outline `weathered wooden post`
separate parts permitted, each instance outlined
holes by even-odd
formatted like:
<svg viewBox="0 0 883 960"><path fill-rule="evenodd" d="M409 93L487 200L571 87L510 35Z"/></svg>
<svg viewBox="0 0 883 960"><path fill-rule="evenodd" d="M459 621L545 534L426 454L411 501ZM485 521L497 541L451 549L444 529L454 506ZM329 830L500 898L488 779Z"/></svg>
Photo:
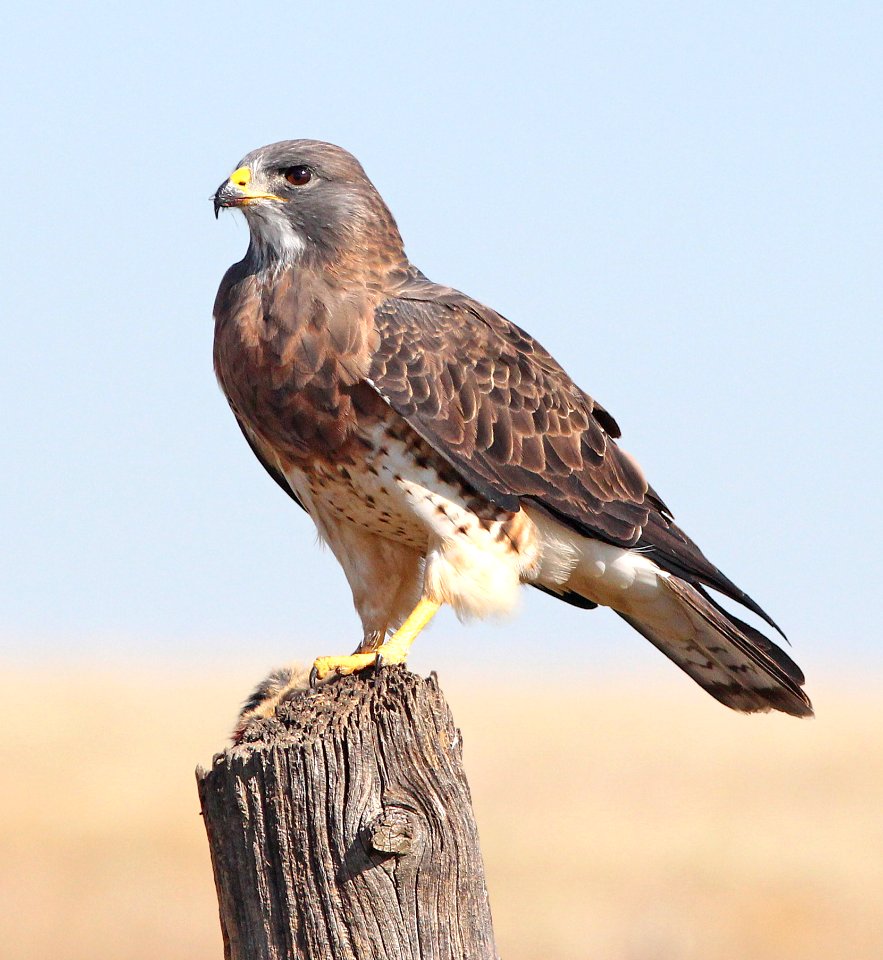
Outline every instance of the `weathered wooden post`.
<svg viewBox="0 0 883 960"><path fill-rule="evenodd" d="M461 759L461 739L434 676L423 680L399 666L366 675L341 678L300 694L277 709L276 719L252 721L241 743L216 756L210 771L196 770L199 791L211 852L227 960L493 960L497 957L478 838Z"/></svg>

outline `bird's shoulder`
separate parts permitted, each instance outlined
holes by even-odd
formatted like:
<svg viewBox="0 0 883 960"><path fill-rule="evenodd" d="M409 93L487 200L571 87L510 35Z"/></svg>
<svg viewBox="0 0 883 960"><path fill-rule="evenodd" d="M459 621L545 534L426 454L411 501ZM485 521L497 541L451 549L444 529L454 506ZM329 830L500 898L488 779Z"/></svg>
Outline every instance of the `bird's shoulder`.
<svg viewBox="0 0 883 960"><path fill-rule="evenodd" d="M436 366L448 364L474 371L477 380L484 380L491 389L504 383L514 390L540 385L551 393L559 404L593 417L609 437L618 438L621 432L614 418L586 392L576 385L562 365L528 332L481 302L454 288L434 283L415 270L395 292L381 301L375 315L375 323L380 336L380 345L374 362L378 369L383 362L404 361L407 353L424 354L430 364Z"/></svg>
<svg viewBox="0 0 883 960"><path fill-rule="evenodd" d="M254 270L250 268L245 259L231 265L225 272L218 287L213 308L213 315L217 323L224 320L239 303L246 297L253 296L257 291L258 285Z"/></svg>

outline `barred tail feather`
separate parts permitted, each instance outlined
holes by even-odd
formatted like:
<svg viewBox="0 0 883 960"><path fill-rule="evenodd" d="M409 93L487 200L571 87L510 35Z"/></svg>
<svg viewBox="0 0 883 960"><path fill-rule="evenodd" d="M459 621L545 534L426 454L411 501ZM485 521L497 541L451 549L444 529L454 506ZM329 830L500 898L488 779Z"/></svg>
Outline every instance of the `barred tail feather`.
<svg viewBox="0 0 883 960"><path fill-rule="evenodd" d="M680 615L645 619L635 612L618 612L621 617L658 648L718 701L735 710L748 713L776 710L798 717L813 716L812 704L801 688L804 681L802 672L787 654L757 630L730 614L712 600L705 592L674 576L659 579L660 587L669 594L669 600Z"/></svg>

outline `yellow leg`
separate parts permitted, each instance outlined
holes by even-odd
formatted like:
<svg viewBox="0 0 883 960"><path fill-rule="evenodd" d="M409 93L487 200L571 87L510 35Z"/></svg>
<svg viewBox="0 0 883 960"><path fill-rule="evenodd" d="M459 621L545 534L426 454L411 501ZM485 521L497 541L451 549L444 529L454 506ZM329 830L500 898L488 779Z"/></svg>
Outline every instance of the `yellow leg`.
<svg viewBox="0 0 883 960"><path fill-rule="evenodd" d="M395 664L404 662L411 646L417 636L427 625L440 608L440 604L426 599L422 599L397 631L375 651L344 656L330 656L317 658L314 663L313 674L319 679L323 679L335 672L339 674L349 674L363 669L375 663L381 657L383 664Z"/></svg>

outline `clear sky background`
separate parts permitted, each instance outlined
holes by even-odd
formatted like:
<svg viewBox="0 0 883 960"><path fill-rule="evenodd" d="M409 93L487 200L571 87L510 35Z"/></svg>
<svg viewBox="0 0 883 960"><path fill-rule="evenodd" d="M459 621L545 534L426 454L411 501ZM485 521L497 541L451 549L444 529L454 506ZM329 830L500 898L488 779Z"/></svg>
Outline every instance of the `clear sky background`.
<svg viewBox="0 0 883 960"><path fill-rule="evenodd" d="M248 230L236 213L213 219L209 196L250 149L281 138L310 137L337 142L357 154L398 219L411 258L432 278L465 290L534 333L621 422L624 443L704 551L781 622L805 671L881 669L880 373L883 306L883 7L879 3L209 4L37 4L5 14L2 77L2 354L0 358L0 642L8 659L117 658L247 663L256 675L275 662L349 650L361 634L345 582L330 553L318 549L310 521L277 490L246 447L213 378L211 304L222 273L245 250ZM460 626L447 613L414 648L417 668L495 658L510 643L514 665L535 670L545 649L562 665L654 666L663 659L608 612L584 613L528 590L517 623Z"/></svg>

